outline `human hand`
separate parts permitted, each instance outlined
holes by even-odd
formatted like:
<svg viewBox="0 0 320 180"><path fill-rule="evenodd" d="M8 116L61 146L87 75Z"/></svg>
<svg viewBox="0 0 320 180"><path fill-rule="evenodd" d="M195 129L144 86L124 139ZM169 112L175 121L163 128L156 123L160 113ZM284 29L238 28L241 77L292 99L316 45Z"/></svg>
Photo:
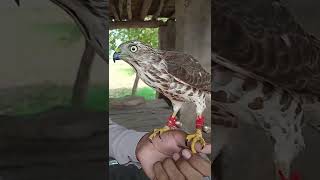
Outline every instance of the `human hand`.
<svg viewBox="0 0 320 180"><path fill-rule="evenodd" d="M147 176L151 179L155 179L159 180L166 179L196 179L203 178L203 176L210 176L211 170L211 163L207 160L200 156L200 154L192 154L188 147L185 143L186 133L182 131L178 130L171 130L162 134L161 137L157 136L152 141L148 139L149 134L146 134L139 142L137 146L136 151L137 158L140 162L143 169ZM210 154L211 152L211 145L206 145L204 149L201 150L201 145L197 143L196 148L199 152Z"/></svg>

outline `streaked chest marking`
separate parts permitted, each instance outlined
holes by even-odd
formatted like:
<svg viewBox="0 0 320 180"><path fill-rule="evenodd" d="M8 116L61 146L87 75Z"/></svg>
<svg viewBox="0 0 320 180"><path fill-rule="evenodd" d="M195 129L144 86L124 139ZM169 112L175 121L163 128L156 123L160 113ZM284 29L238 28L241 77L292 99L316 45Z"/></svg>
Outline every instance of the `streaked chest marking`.
<svg viewBox="0 0 320 180"><path fill-rule="evenodd" d="M176 79L176 78L171 75L167 73L164 66L160 64L161 65L152 65L145 69L138 70L138 74L141 79L148 85L153 88L167 96L170 100L171 99L178 101L190 101L194 102L205 99L205 92L197 90L197 89Z"/></svg>
<svg viewBox="0 0 320 180"><path fill-rule="evenodd" d="M302 109L301 102L297 96L293 93L280 88L276 88L268 83L263 83L251 78L243 76L239 74L226 69L222 67L216 66L213 70L213 99L215 103L221 103L232 112L242 117L251 124L260 125L264 128L270 129L271 124L276 124L281 126L286 129L301 122L300 121L302 114Z"/></svg>

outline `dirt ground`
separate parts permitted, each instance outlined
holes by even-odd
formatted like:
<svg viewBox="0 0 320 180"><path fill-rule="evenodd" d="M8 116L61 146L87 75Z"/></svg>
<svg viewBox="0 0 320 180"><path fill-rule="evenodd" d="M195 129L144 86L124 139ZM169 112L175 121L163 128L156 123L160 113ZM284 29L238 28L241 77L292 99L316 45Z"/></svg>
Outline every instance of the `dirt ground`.
<svg viewBox="0 0 320 180"><path fill-rule="evenodd" d="M69 180L73 179L82 180L97 180L106 179L108 158L106 153L107 143L106 112L94 112L74 110L58 107L36 115L25 117L16 117L0 116L0 180Z"/></svg>
<svg viewBox="0 0 320 180"><path fill-rule="evenodd" d="M240 129L233 129L226 147L223 152L222 160L219 169L222 169L222 176L221 180L274 180L273 173L274 171L272 161L272 155L273 147L270 141L263 132L252 127L242 125ZM293 163L293 170L300 172L302 176L302 180L316 180L320 179L319 168L318 162L320 162L320 133L309 127L305 127L303 131L306 147L304 151L299 153L298 157Z"/></svg>

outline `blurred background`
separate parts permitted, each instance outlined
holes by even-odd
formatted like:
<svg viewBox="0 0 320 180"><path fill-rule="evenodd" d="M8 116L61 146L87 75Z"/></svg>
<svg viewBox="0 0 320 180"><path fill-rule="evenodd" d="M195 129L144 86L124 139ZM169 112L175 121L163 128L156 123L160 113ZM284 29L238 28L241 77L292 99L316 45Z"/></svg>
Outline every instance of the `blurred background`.
<svg viewBox="0 0 320 180"><path fill-rule="evenodd" d="M34 0L22 1L21 7L17 7L13 0L5 0L0 2L0 19L2 23L0 31L1 46L0 79L0 114L20 115L37 113L58 105L70 106L72 95L72 89L75 82L81 58L84 48L84 38L78 27L73 21L70 16L59 7L49 1L40 1ZM106 110L107 88L107 64L103 62L99 56L95 56L92 64L88 92L88 96L85 102L85 106L90 109L97 110Z"/></svg>
<svg viewBox="0 0 320 180"><path fill-rule="evenodd" d="M60 7L50 1L27 0L21 2L20 7L17 6L14 0L1 0L0 5L0 19L1 23L0 34L0 126L0 180L18 180L67 179L105 179L107 163L107 133L106 122L108 90L108 65L88 45L79 27L71 17ZM69 5L79 1L69 0ZM107 27L105 27L105 37L107 42Z"/></svg>

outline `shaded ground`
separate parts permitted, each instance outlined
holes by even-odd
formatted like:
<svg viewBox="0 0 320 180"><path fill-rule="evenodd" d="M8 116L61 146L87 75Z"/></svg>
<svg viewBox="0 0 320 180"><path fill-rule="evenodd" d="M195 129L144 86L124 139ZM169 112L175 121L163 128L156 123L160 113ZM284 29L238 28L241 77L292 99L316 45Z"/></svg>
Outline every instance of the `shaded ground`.
<svg viewBox="0 0 320 180"><path fill-rule="evenodd" d="M19 86L12 88L4 88L0 89L0 115L17 115L21 116L31 114L38 113L49 110L51 108L59 105L70 106L71 99L72 93L72 86L63 85L59 85L48 82L43 83L33 84L23 86ZM100 85L96 84L90 86L88 90L88 96L85 103L85 108L98 111L104 111L107 107L107 90L106 85Z"/></svg>
<svg viewBox="0 0 320 180"><path fill-rule="evenodd" d="M171 115L172 111L165 101L161 99L156 99L158 100L149 101L145 104L139 105L140 106L128 107L116 108L110 107L109 112L109 117L115 122L130 129L133 129L139 131L143 131L147 132L151 131L155 128L162 127L166 122L168 117ZM188 123L184 123L182 129L186 130L189 129L194 129L194 122L191 122L193 128L185 127ZM209 141L210 135L204 133L203 135L207 142L211 142Z"/></svg>
<svg viewBox="0 0 320 180"><path fill-rule="evenodd" d="M222 158L222 174L223 178L220 180L274 180L273 174L274 170L272 157L273 147L270 141L266 136L264 132L248 126L242 125L241 128L232 130L228 144L224 150ZM319 167L320 157L319 153L320 151L320 133L309 127L305 127L303 130L303 134L305 138L306 149L302 152L299 153L298 157L293 164L293 170L299 171L302 175L302 180L315 180L320 179Z"/></svg>
<svg viewBox="0 0 320 180"><path fill-rule="evenodd" d="M108 158L106 154L107 143L106 112L80 111L68 108L58 107L45 112L23 118L3 116L0 117L0 177L4 180L44 180L66 180L75 179L79 180L96 179L105 179Z"/></svg>

